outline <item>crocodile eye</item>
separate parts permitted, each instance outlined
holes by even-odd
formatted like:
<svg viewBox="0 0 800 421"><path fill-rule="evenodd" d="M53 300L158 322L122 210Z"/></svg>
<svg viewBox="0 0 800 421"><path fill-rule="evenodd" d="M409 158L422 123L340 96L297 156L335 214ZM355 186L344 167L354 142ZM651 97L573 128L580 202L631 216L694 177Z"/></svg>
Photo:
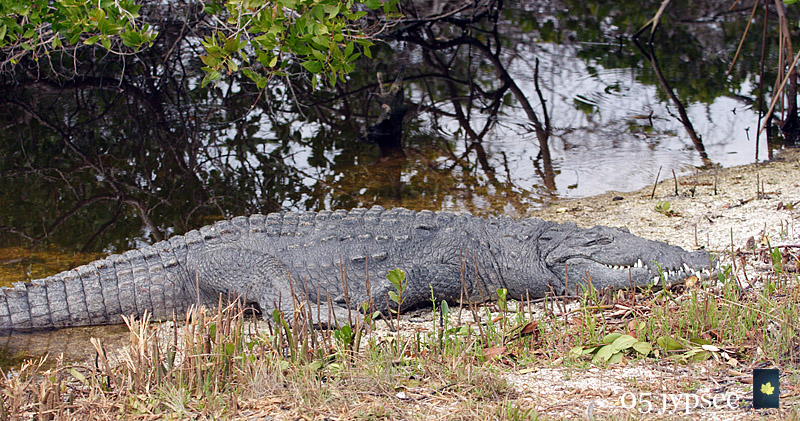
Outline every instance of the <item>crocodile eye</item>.
<svg viewBox="0 0 800 421"><path fill-rule="evenodd" d="M585 243L585 247L586 246L607 245L612 243L613 239L609 237L600 237L589 241Z"/></svg>

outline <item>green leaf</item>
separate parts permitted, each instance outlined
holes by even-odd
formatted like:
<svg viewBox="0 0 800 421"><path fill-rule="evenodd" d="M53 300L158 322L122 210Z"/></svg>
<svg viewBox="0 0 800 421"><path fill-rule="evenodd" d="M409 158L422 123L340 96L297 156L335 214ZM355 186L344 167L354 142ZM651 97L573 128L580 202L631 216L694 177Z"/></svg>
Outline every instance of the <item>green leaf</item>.
<svg viewBox="0 0 800 421"><path fill-rule="evenodd" d="M343 344L348 345L353 342L353 335L352 328L348 325L346 325L334 332L334 338L342 342Z"/></svg>
<svg viewBox="0 0 800 421"><path fill-rule="evenodd" d="M220 79L221 75L218 71L214 70L212 70L206 74L201 83L201 87L205 87L207 85L211 82Z"/></svg>
<svg viewBox="0 0 800 421"><path fill-rule="evenodd" d="M612 345L605 345L599 349L592 360L592 362L596 364L600 362L607 362L616 351L614 349Z"/></svg>
<svg viewBox="0 0 800 421"><path fill-rule="evenodd" d="M5 37L7 31L7 27L4 23L3 25L0 25L0 42L2 42Z"/></svg>
<svg viewBox="0 0 800 421"><path fill-rule="evenodd" d="M317 5L312 9L311 14L313 17L320 21L324 19L324 9L320 6L322 5Z"/></svg>
<svg viewBox="0 0 800 421"><path fill-rule="evenodd" d="M694 349L686 353L686 357L691 357L694 362L699 362L707 360L710 358L711 354L710 352L697 348L699 349Z"/></svg>
<svg viewBox="0 0 800 421"><path fill-rule="evenodd" d="M70 44L74 44L78 42L82 33L78 30L71 34L69 41Z"/></svg>
<svg viewBox="0 0 800 421"><path fill-rule="evenodd" d="M256 72L249 68L242 68L242 73L247 77L254 82L256 82L259 77L260 77Z"/></svg>
<svg viewBox="0 0 800 421"><path fill-rule="evenodd" d="M217 15L222 9L218 4L211 2L204 4L204 12L210 15Z"/></svg>
<svg viewBox="0 0 800 421"><path fill-rule="evenodd" d="M310 61L303 62L302 65L305 69L312 73L319 73L322 71L323 67L322 63L316 60L308 60Z"/></svg>
<svg viewBox="0 0 800 421"><path fill-rule="evenodd" d="M36 33L37 32L33 29L29 29L25 31L23 35L23 38L29 38L33 37Z"/></svg>
<svg viewBox="0 0 800 421"><path fill-rule="evenodd" d="M313 43L312 47L313 46L316 46L321 49L327 49L329 44L327 39L319 36L313 36L311 39ZM314 50L315 49L312 49L312 55Z"/></svg>
<svg viewBox="0 0 800 421"><path fill-rule="evenodd" d="M96 8L91 10L88 14L91 20L98 21L105 19L106 15L105 11L101 8Z"/></svg>
<svg viewBox="0 0 800 421"><path fill-rule="evenodd" d="M128 47L137 47L141 45L143 41L142 36L138 32L134 31L126 31L119 34L120 37L124 45Z"/></svg>
<svg viewBox="0 0 800 421"><path fill-rule="evenodd" d="M639 341L637 339L629 335L620 335L611 345L616 352L627 350L629 348L634 344Z"/></svg>
<svg viewBox="0 0 800 421"><path fill-rule="evenodd" d="M321 62L325 62L327 60L326 56L322 54L323 53L315 49L314 49L310 51L314 57Z"/></svg>
<svg viewBox="0 0 800 421"><path fill-rule="evenodd" d="M100 41L100 37L99 35L95 35L85 40L84 41L83 43L87 45L91 45L95 44L99 39Z"/></svg>
<svg viewBox="0 0 800 421"><path fill-rule="evenodd" d="M617 364L621 362L622 360L623 354L622 352L619 352L615 353L609 358L608 363L609 364Z"/></svg>
<svg viewBox="0 0 800 421"><path fill-rule="evenodd" d="M632 347L635 351L644 356L645 356L649 355L652 350L652 346L649 342L640 341L633 344Z"/></svg>
<svg viewBox="0 0 800 421"><path fill-rule="evenodd" d="M273 56L269 62L267 67L274 68L278 61L278 57L277 56Z"/></svg>
<svg viewBox="0 0 800 421"><path fill-rule="evenodd" d="M111 42L109 38L107 37L103 37L101 41L101 43L106 50L110 50L111 48Z"/></svg>
<svg viewBox="0 0 800 421"><path fill-rule="evenodd" d="M382 4L380 0L367 0L363 2L365 6L372 10L375 10L382 7Z"/></svg>
<svg viewBox="0 0 800 421"><path fill-rule="evenodd" d="M325 5L323 5L323 9L325 13L326 13L331 17L338 14L339 13L340 5L338 4L333 5L329 4Z"/></svg>
<svg viewBox="0 0 800 421"><path fill-rule="evenodd" d="M613 342L623 334L616 332L615 333L611 333L606 335L602 340L602 343L609 344L613 343Z"/></svg>
<svg viewBox="0 0 800 421"><path fill-rule="evenodd" d="M88 382L85 376L79 372L74 368L70 368L69 372L72 376L85 385L88 383Z"/></svg>
<svg viewBox="0 0 800 421"><path fill-rule="evenodd" d="M357 52L346 59L347 63L351 63L360 57L361 53Z"/></svg>
<svg viewBox="0 0 800 421"><path fill-rule="evenodd" d="M694 337L696 338L690 338L689 341L694 344L701 345L712 345L712 342L706 339L698 337Z"/></svg>
<svg viewBox="0 0 800 421"><path fill-rule="evenodd" d="M230 38L225 41L223 49L227 54L231 54L235 52L239 49L239 43L237 39L235 38Z"/></svg>
<svg viewBox="0 0 800 421"><path fill-rule="evenodd" d="M390 270L386 277L392 283L396 290L400 290L403 289L403 284L406 277L405 272L398 268Z"/></svg>
<svg viewBox="0 0 800 421"><path fill-rule="evenodd" d="M679 342L670 337L666 336L662 336L657 339L657 344L662 348L669 351L672 350L681 350L686 348Z"/></svg>
<svg viewBox="0 0 800 421"><path fill-rule="evenodd" d="M115 35L120 32L122 28L121 26L106 19L102 19L98 24L98 28L103 35Z"/></svg>

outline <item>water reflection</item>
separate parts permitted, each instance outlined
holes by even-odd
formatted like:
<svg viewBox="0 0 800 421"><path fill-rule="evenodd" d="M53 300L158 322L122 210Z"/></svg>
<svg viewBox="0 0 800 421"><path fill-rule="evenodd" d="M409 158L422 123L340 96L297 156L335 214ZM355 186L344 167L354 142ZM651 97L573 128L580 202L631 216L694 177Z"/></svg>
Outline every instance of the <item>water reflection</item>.
<svg viewBox="0 0 800 421"><path fill-rule="evenodd" d="M48 363L45 368L54 366L56 358L63 356L65 361L72 362L91 364L96 352L88 338L101 338L103 347L110 350L121 349L129 343L129 331L125 325L118 325L114 326L106 326L62 329L58 330L6 335L0 334L0 367L4 370L11 368L17 368L24 360L35 359L48 355Z"/></svg>
<svg viewBox="0 0 800 421"><path fill-rule="evenodd" d="M455 6L448 2L408 2L402 7L407 19L397 24L370 60L361 61L346 83L315 91L300 72L285 80L275 79L263 92L235 75L219 85L202 88L193 44L204 32L202 12L189 6L151 4L147 12L155 14L159 7L173 8L159 24L160 37L153 49L128 57L104 56L96 46L80 49L75 57L50 58L46 71L33 72L33 63L21 63L19 73L2 78L0 153L0 246L51 247L62 250L115 252L138 246L229 216L286 209L348 208L378 204L414 208L467 210L479 214L521 214L556 197L585 196L607 190L633 190L651 183L657 170L682 172L704 165L732 165L754 161L756 147L767 151L765 143L756 144L755 76L762 40L748 37L730 76L725 65L743 32L749 8L728 12L728 2L676 2L667 10L651 50L639 53L629 37L653 15L661 2L505 2L486 0ZM22 270L7 281L29 277L34 260L9 256ZM659 72L646 60L656 52ZM690 120L695 136L681 124Z"/></svg>

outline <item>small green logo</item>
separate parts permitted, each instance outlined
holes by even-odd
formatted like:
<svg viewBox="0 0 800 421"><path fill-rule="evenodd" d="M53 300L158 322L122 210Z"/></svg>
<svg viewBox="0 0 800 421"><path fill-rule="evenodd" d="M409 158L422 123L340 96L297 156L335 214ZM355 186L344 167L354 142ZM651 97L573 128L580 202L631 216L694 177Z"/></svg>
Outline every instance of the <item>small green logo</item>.
<svg viewBox="0 0 800 421"><path fill-rule="evenodd" d="M755 409L770 408L779 408L779 369L754 369L753 374L753 406Z"/></svg>

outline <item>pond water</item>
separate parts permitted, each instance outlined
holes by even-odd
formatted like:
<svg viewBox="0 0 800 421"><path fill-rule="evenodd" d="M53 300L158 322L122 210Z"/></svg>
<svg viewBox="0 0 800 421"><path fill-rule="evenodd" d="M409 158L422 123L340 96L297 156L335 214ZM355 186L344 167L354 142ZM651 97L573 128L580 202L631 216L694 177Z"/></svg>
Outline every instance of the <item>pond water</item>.
<svg viewBox="0 0 800 421"><path fill-rule="evenodd" d="M197 39L181 31L181 13L160 28L165 38L137 57L101 57L91 49L64 68L54 59L48 71L4 75L0 114L0 284L45 276L114 252L120 252L227 217L257 212L346 208L375 205L520 216L554 200L598 194L609 190L630 191L652 184L659 170L662 178L717 166L733 166L766 159L779 144L768 145L765 134L758 136L762 14L757 16L730 75L726 74L746 25L751 6L729 9L731 2L672 2L655 35L652 52L680 104L671 99L646 56L635 45L631 35L654 15L661 1L582 2L487 1L448 20L396 25L373 51L373 60L360 60L346 83L314 90L300 72L288 81L276 79L262 92L236 75L217 85L200 88L201 73L192 48ZM767 27L766 94L772 91L775 78L776 23L772 16ZM448 2L422 3L405 11L427 16L446 15ZM680 116L681 105L703 144L696 143ZM69 76L72 64L83 76ZM381 116L382 104L391 111Z"/></svg>

